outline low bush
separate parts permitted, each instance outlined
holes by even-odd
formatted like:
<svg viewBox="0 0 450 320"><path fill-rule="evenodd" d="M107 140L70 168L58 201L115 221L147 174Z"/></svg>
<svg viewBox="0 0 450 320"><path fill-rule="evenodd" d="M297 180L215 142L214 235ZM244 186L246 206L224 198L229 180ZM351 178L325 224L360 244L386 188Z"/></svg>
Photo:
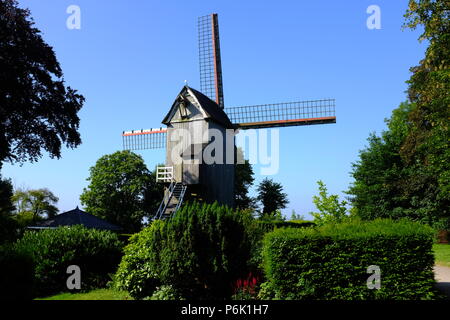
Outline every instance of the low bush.
<svg viewBox="0 0 450 320"><path fill-rule="evenodd" d="M102 231L91 229L87 229L81 226L63 227L38 231L28 231L16 244L17 252L30 256L33 261L37 296L49 295L63 291L67 291L66 281L69 276L66 269L71 265L76 265L80 267L81 273L81 290L87 290L102 287L110 280L109 274L115 271L122 255L122 245L116 234L108 231Z"/></svg>
<svg viewBox="0 0 450 320"><path fill-rule="evenodd" d="M231 297L233 289L233 282L248 273L251 250L251 235L248 230L253 224L253 219L250 214L234 211L225 206L220 206L216 204L201 204L195 202L182 207L173 218L165 222L157 221L130 240L130 244L126 247L124 257L116 274L116 282L119 288L124 288L136 297L152 296L153 290L161 284L169 286L182 296L188 299L221 299Z"/></svg>
<svg viewBox="0 0 450 320"><path fill-rule="evenodd" d="M161 229L164 225L164 221L156 220L150 226L145 228L140 232L134 235L129 239L129 243L124 249L124 254L114 277L114 286L118 289L128 291L131 296L136 299L140 299L152 296L153 291L160 285L159 275L160 267L160 249L158 246L160 243L158 238L161 233Z"/></svg>
<svg viewBox="0 0 450 320"><path fill-rule="evenodd" d="M433 230L426 226L408 221L375 220L370 222L351 221L345 223L328 225L318 228L296 229L278 229L265 235L263 254L265 274L269 283L264 284L265 292L272 293L272 298L280 299L428 299L434 296L433 286L434 282L433 268L434 258L432 250L433 238ZM372 273L368 273L368 267L373 265L378 266L381 272L381 289L368 289L368 280Z"/></svg>
<svg viewBox="0 0 450 320"><path fill-rule="evenodd" d="M13 246L0 246L0 300L31 300L33 297L34 280L33 263L31 257L26 254L17 252Z"/></svg>

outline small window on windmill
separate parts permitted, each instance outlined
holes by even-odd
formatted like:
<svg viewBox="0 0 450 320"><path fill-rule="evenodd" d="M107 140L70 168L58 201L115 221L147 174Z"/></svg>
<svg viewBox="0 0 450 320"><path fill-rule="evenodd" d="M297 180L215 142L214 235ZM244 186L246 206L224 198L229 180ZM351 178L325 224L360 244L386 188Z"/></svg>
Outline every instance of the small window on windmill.
<svg viewBox="0 0 450 320"><path fill-rule="evenodd" d="M186 101L185 100L181 100L179 106L180 114L182 119L186 119L188 116L188 110L186 105Z"/></svg>

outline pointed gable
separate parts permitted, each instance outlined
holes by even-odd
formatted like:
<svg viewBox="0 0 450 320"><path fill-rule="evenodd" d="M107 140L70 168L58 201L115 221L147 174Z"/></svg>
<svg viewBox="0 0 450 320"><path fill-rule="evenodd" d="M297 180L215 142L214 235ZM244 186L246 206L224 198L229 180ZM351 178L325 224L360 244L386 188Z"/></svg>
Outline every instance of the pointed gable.
<svg viewBox="0 0 450 320"><path fill-rule="evenodd" d="M225 112L213 101L198 91L185 85L175 100L170 110L161 123L167 125L172 122L176 122L189 120L193 120L197 117L198 118L208 119L216 122L226 128L233 128L232 124Z"/></svg>

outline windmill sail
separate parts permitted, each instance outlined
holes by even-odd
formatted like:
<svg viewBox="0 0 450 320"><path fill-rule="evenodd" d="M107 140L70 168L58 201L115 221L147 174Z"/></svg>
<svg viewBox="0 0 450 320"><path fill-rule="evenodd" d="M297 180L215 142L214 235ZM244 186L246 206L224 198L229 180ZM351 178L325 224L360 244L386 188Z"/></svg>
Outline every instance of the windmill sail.
<svg viewBox="0 0 450 320"><path fill-rule="evenodd" d="M233 107L228 107L224 110L233 124L238 128L242 129L280 127L332 123L336 123L335 108L335 99L322 99L324 100L303 101L249 106Z"/></svg>
<svg viewBox="0 0 450 320"><path fill-rule="evenodd" d="M128 131L124 131L122 135L123 139L123 150L133 150L156 149L166 148L166 143L167 129L163 128L158 128L156 129L138 130Z"/></svg>
<svg viewBox="0 0 450 320"><path fill-rule="evenodd" d="M218 104L222 108L224 108L224 101L222 75L220 47L218 18L217 13L205 16L199 17L198 22L199 59L200 71L200 91Z"/></svg>

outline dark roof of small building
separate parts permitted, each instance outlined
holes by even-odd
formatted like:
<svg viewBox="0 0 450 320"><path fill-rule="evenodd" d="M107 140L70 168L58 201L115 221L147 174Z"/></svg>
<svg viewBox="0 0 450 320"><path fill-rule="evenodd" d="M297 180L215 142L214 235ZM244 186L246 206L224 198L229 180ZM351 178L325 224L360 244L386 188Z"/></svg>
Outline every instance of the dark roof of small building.
<svg viewBox="0 0 450 320"><path fill-rule="evenodd" d="M43 229L56 228L61 226L65 226L82 225L87 228L90 228L104 230L118 231L122 230L122 228L106 221L100 218L94 216L82 210L77 207L76 209L59 214L54 217L50 218L40 222L33 226L27 227L30 229Z"/></svg>
<svg viewBox="0 0 450 320"><path fill-rule="evenodd" d="M233 124L231 122L229 118L222 108L215 102L200 92L186 85L184 86L179 95L183 94L187 91L194 95L200 105L210 118L212 120L222 125L226 128L233 128ZM173 107L176 105L176 101L168 113L164 118L162 122L164 124L168 124L170 115Z"/></svg>

